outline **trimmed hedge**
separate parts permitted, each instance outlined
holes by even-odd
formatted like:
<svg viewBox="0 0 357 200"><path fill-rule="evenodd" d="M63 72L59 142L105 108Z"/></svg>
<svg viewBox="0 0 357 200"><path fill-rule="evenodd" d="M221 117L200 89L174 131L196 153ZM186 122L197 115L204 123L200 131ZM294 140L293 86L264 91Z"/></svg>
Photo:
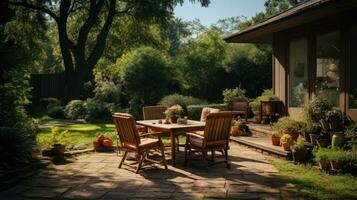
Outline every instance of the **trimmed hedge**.
<svg viewBox="0 0 357 200"><path fill-rule="evenodd" d="M194 120L200 120L201 113L203 108L206 107L215 108L219 109L223 111L227 110L228 108L227 104L208 104L206 105L191 105L187 106L188 118Z"/></svg>

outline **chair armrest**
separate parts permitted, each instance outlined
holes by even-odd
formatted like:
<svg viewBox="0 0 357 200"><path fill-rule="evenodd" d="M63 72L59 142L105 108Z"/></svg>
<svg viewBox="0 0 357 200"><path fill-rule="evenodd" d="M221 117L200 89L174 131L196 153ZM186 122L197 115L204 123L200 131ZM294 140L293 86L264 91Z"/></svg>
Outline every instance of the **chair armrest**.
<svg viewBox="0 0 357 200"><path fill-rule="evenodd" d="M151 136L155 136L156 134L156 136L164 134L163 132L153 132L149 133L144 133L139 135L140 137Z"/></svg>
<svg viewBox="0 0 357 200"><path fill-rule="evenodd" d="M201 135L193 133L188 132L188 133L185 134L188 136L192 136L202 139L203 139L205 138Z"/></svg>

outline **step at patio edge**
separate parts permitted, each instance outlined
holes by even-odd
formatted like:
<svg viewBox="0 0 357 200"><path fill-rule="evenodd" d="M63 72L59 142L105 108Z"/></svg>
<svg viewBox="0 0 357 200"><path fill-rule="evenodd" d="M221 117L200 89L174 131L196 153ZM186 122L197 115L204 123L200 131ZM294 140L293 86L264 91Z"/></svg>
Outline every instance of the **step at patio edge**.
<svg viewBox="0 0 357 200"><path fill-rule="evenodd" d="M280 158L280 159L291 160L291 153L290 151L278 150L259 144L246 140L245 140L240 137L236 137L230 136L230 140L243 145L254 149L264 154L272 155L272 156Z"/></svg>
<svg viewBox="0 0 357 200"><path fill-rule="evenodd" d="M254 124L248 124L249 129L253 134L261 136L266 136L271 137L271 135L272 135L274 131L272 130L268 130L258 127Z"/></svg>

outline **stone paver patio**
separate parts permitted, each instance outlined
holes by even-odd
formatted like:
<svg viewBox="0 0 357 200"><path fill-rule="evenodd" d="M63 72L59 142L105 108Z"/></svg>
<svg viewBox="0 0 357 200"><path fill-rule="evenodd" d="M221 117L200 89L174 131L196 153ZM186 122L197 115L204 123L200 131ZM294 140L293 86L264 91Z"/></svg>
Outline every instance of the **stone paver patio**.
<svg viewBox="0 0 357 200"><path fill-rule="evenodd" d="M72 162L60 165L56 165L38 174L19 183L14 187L0 193L0 199L40 199L44 198L55 199L173 199L285 199L297 198L298 190L294 185L278 177L278 171L269 163L273 158L236 144L232 143L230 152L231 170L226 169L224 164L211 167L207 171L202 169L200 157L193 158L187 167L182 166L182 150L179 155L176 168L169 165L169 170L164 170L162 166L146 166L139 174L135 174L133 169L124 165L122 170L117 168L120 157L113 153L94 153L77 156Z"/></svg>

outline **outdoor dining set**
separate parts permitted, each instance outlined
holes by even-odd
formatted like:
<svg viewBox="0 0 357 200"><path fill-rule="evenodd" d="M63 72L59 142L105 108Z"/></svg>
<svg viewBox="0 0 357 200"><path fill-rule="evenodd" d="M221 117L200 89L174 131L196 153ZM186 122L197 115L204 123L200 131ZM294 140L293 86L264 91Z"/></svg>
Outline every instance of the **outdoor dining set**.
<svg viewBox="0 0 357 200"><path fill-rule="evenodd" d="M176 154L180 146L184 146L184 165L186 165L193 152L199 152L202 157L202 161L206 168L214 164L221 163L225 163L228 169L230 166L228 160L229 138L231 130L232 119L235 117L235 113L231 111L221 111L217 109L207 108L203 108L200 121L190 120L185 119L184 123L178 123L173 120L170 122L164 112L168 109L163 106L145 106L143 109L143 120L136 121L132 115L125 113L114 113L113 118L118 134L118 141L117 146L119 150L124 152L121 160L119 166L121 168L128 156L130 152L134 154L138 162L136 169L137 174L145 162L162 164L167 170L167 165L165 157L165 146L161 139L165 136L170 138L170 158L173 166L176 166ZM216 152L224 157L223 161L215 162ZM179 142L179 135L186 135L186 140L184 145ZM148 155L155 153L159 152L160 159L153 159ZM210 158L208 155L210 152Z"/></svg>

